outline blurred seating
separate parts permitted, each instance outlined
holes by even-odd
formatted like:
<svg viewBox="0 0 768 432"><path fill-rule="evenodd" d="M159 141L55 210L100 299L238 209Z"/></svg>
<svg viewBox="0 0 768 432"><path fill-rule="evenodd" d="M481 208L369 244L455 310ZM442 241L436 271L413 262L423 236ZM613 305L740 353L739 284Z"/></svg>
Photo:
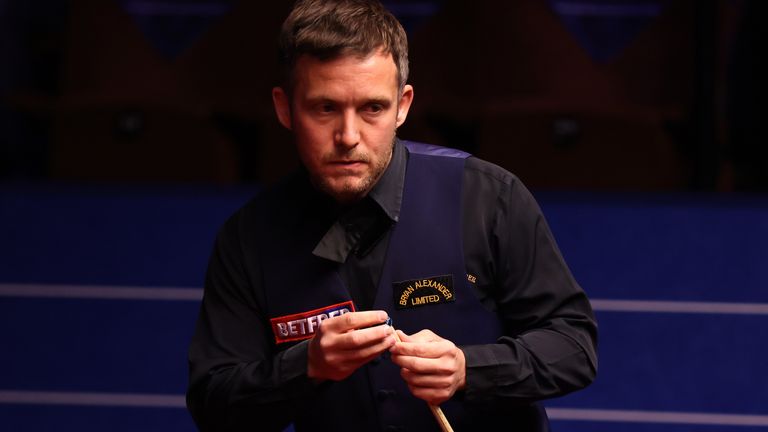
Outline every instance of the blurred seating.
<svg viewBox="0 0 768 432"><path fill-rule="evenodd" d="M532 187L563 188L652 189L684 188L688 180L692 113L695 40L693 36L695 3L689 0L677 0L665 3L656 17L613 57L595 60L577 40L548 2L480 2L449 1L433 19L415 31L412 38L413 76L416 94L410 127L403 128L419 138L466 149L516 172Z"/></svg>
<svg viewBox="0 0 768 432"><path fill-rule="evenodd" d="M272 167L293 166L291 147L275 141L288 138L276 131L279 127L271 108L270 89L277 81L275 38L281 21L290 5L243 1L237 2L229 13L216 19L200 38L173 58L165 57L142 32L134 19L116 1L78 0L72 2L68 35L64 51L61 95L55 105L51 170L55 178L100 180L191 181L233 182L238 180L253 181L278 176L288 169L276 170Z"/></svg>

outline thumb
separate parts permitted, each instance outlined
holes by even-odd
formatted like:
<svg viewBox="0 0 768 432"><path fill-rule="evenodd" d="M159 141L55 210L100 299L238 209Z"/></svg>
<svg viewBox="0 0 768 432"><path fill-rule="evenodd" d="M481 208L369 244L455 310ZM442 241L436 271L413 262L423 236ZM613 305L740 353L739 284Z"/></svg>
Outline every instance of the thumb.
<svg viewBox="0 0 768 432"><path fill-rule="evenodd" d="M401 343L402 342L413 342L412 337L406 334L402 331L400 330L396 330L397 335Z"/></svg>

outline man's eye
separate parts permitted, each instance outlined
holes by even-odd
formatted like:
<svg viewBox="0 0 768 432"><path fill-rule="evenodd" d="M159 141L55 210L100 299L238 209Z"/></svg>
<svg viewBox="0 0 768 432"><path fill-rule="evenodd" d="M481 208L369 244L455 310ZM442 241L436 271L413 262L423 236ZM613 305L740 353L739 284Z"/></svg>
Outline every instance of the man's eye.
<svg viewBox="0 0 768 432"><path fill-rule="evenodd" d="M367 111L373 113L378 113L384 110L384 109L383 105L379 104L371 104L367 106Z"/></svg>
<svg viewBox="0 0 768 432"><path fill-rule="evenodd" d="M334 108L332 104L321 104L318 106L318 110L323 113L328 113L333 112Z"/></svg>

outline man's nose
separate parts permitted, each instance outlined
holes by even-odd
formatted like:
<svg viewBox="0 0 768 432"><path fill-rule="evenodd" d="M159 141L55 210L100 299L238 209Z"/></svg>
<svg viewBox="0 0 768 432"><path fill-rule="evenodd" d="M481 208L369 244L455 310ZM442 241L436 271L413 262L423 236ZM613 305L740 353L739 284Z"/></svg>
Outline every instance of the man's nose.
<svg viewBox="0 0 768 432"><path fill-rule="evenodd" d="M336 134L336 141L338 145L351 148L357 145L360 139L360 131L359 131L357 115L355 112L350 110L351 111L345 111L341 118Z"/></svg>

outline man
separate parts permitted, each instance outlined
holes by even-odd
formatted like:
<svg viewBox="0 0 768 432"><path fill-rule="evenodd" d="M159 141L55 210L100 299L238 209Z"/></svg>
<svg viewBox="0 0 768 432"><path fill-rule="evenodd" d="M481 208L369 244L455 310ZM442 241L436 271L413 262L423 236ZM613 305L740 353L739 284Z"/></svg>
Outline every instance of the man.
<svg viewBox="0 0 768 432"><path fill-rule="evenodd" d="M535 402L587 386L596 373L596 326L586 296L571 276L532 197L514 176L498 167L458 151L399 141L394 132L405 120L415 92L406 82L408 71L406 35L396 19L374 0L300 0L283 26L279 47L287 70L284 84L272 91L279 123L292 131L304 169L261 194L234 215L220 231L207 273L204 299L190 351L190 385L187 404L201 430L281 430L292 422L297 431L439 430L428 405L440 405L454 430L547 430L546 415ZM391 317L400 342L386 320Z"/></svg>

